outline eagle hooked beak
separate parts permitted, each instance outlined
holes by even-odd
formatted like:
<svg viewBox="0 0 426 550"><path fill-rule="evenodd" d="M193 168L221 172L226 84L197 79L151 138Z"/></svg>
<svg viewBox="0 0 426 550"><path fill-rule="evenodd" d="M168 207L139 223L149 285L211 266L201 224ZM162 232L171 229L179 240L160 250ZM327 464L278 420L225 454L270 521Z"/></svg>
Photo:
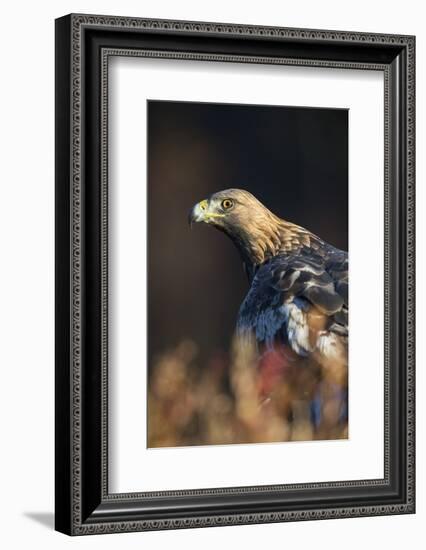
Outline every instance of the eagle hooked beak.
<svg viewBox="0 0 426 550"><path fill-rule="evenodd" d="M203 200L195 205L190 211L188 217L188 222L191 228L193 223L196 223L206 221L206 214L208 206L208 200Z"/></svg>
<svg viewBox="0 0 426 550"><path fill-rule="evenodd" d="M205 199L195 205L191 210L188 217L188 221L191 228L192 224L200 222L210 223L214 218L220 218L224 217L224 214L213 212L209 212L208 208L209 204L207 199Z"/></svg>

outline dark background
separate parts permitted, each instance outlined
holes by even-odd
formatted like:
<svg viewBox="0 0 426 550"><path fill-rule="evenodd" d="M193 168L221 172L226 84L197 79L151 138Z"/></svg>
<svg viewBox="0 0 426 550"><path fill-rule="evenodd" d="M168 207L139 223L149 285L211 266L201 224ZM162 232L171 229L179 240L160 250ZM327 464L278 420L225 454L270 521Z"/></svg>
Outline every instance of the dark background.
<svg viewBox="0 0 426 550"><path fill-rule="evenodd" d="M231 187L246 188L278 216L303 226L339 248L348 250L348 110L247 105L148 101L148 358L150 367L158 354L175 346L184 339L191 339L198 346L200 366L206 365L215 354L226 352L233 334L238 310L248 288L239 255L231 242L224 234L203 224L196 224L190 232L187 220L189 210L196 203L217 191Z"/></svg>

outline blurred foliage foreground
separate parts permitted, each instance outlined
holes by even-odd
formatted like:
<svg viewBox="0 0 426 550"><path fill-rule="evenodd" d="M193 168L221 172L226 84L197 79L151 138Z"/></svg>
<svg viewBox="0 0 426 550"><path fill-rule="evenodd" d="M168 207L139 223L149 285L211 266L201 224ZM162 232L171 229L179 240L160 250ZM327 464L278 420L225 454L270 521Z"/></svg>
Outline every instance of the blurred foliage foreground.
<svg viewBox="0 0 426 550"><path fill-rule="evenodd" d="M234 339L230 356L216 356L202 369L197 362L198 351L195 344L188 340L182 342L174 349L161 355L155 360L149 380L148 401L148 447L174 447L178 446L297 441L347 438L347 405L342 393L347 391L347 366L336 364L325 369L307 360L296 365L287 362L280 351L269 352L260 358L252 345Z"/></svg>

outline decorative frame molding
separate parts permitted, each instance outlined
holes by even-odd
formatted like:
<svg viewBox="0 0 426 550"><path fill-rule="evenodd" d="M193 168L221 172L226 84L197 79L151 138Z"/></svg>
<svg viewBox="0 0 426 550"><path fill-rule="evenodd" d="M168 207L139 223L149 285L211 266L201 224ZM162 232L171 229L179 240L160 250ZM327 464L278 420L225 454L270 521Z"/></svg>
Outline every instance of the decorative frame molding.
<svg viewBox="0 0 426 550"><path fill-rule="evenodd" d="M414 295L415 41L414 37L329 31L84 15L72 15L56 20L56 344L56 529L74 535L162 529L410 513L414 513ZM108 366L107 340L108 300L108 166L107 138L108 112L108 58L118 55L161 58L363 69L383 71L385 80L385 320L385 404L384 479L373 480L147 493L108 494L107 442ZM187 509L172 507L177 498L187 500Z"/></svg>

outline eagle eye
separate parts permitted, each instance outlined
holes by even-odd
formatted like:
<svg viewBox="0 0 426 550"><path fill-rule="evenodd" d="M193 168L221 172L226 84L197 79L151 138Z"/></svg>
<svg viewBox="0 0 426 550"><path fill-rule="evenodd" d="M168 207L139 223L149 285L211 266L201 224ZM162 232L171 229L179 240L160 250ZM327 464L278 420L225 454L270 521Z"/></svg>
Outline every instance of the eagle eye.
<svg viewBox="0 0 426 550"><path fill-rule="evenodd" d="M228 210L232 208L234 204L233 200L229 199L224 199L221 205L224 210Z"/></svg>

